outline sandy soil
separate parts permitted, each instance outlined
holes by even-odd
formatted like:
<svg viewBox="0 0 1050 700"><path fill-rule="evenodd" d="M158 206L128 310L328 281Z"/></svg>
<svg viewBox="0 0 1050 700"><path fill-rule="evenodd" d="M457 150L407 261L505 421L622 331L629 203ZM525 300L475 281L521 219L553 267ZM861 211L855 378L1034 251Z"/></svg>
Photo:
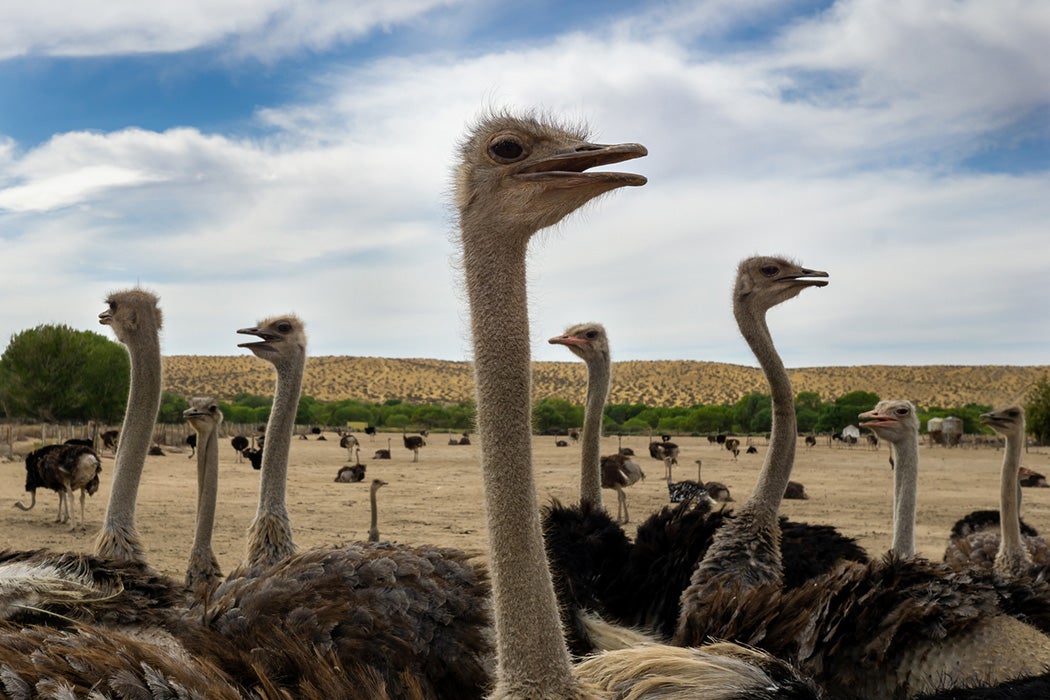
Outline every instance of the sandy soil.
<svg viewBox="0 0 1050 700"><path fill-rule="evenodd" d="M382 538L407 543L425 542L454 546L484 557L485 539L477 445L450 446L446 435L432 434L415 464L398 435L391 435L392 460L372 460L374 449L387 447L387 436L362 437L361 461L367 465L366 481L353 484L333 483L337 469L348 462L335 434L327 434L327 440L293 440L288 495L296 542L300 548L366 538L369 521L368 483L376 476L390 483L379 492L379 524ZM884 552L890 545L892 479L888 448L805 446L800 442L793 478L804 483L811 499L785 502L781 512L799 520L831 524L859 540L870 553ZM952 522L972 509L996 507L1002 451L993 448L922 448L917 534L919 553L939 560ZM192 538L195 515L195 463L188 451L166 448L167 455L148 458L139 497L138 524L150 561L164 573L182 579ZM40 490L36 509L25 513L10 506L24 497L24 463L0 461L0 492L9 505L0 509L7 547L90 551L108 499L113 462L109 454L103 457L102 486L86 504L87 532L69 533L67 526L53 523L58 495ZM247 462L239 463L226 438L220 448L220 495L214 541L216 554L225 572L243 557L246 530L255 512L258 475ZM759 455L741 454L738 461L703 438L674 437L682 451L674 479L695 478L695 459L702 458L705 478L725 482L739 501L746 497L756 478L765 450L764 441L755 441ZM554 438L538 437L533 441L540 503L554 497L572 502L578 490L579 447L555 447ZM628 488L632 536L634 525L668 502L662 463L649 458L644 436L622 441L635 451L648 479ZM1023 519L1041 531L1050 530L1050 489L1024 489ZM1026 453L1024 466L1050 475L1050 453L1044 448ZM618 439L605 438L602 452L614 453ZM606 490L606 504L615 507L615 493Z"/></svg>

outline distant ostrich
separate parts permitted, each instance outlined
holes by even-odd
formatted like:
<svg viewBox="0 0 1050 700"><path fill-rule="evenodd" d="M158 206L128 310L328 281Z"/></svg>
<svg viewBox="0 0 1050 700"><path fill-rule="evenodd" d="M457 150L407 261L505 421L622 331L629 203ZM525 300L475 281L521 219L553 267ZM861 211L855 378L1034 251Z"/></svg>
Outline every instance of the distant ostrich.
<svg viewBox="0 0 1050 700"><path fill-rule="evenodd" d="M236 463L242 463L244 454L243 453L250 445L248 438L242 435L238 435L231 438L231 444L236 453Z"/></svg>
<svg viewBox="0 0 1050 700"><path fill-rule="evenodd" d="M668 482L669 497L672 503L677 503L689 500L698 500L706 497L715 502L733 502L728 487L718 481L703 482L701 472L702 460L697 458L697 477L696 481L686 480L678 482Z"/></svg>
<svg viewBox="0 0 1050 700"><path fill-rule="evenodd" d="M423 435L417 435L409 436L403 431L403 440L405 448L413 451L413 462L418 462L419 450L427 444Z"/></svg>
<svg viewBox="0 0 1050 700"><path fill-rule="evenodd" d="M373 459L382 459L387 460L391 459L391 440L392 439L388 438L388 447L384 449L380 449L376 450L373 456Z"/></svg>
<svg viewBox="0 0 1050 700"><path fill-rule="evenodd" d="M98 455L92 448L82 445L63 445L46 446L28 454L25 459L26 471L26 492L31 494L31 503L26 507L20 500L14 506L26 512L35 506L37 488L49 488L59 494L58 514L55 523L70 522L70 531L77 530L77 523L70 506L73 500L75 491L80 490L81 528L85 528L85 495L92 495L98 490L101 467Z"/></svg>
<svg viewBox="0 0 1050 700"><path fill-rule="evenodd" d="M568 435L573 442L578 442L580 438L580 430L574 428L568 430Z"/></svg>
<svg viewBox="0 0 1050 700"><path fill-rule="evenodd" d="M733 454L733 459L736 460L738 456L740 451L739 449L740 443L739 439L735 438L727 438L724 444L725 449Z"/></svg>
<svg viewBox="0 0 1050 700"><path fill-rule="evenodd" d="M808 447L814 447L817 443L816 437L812 435L807 435L805 438L805 445Z"/></svg>
<svg viewBox="0 0 1050 700"><path fill-rule="evenodd" d="M366 465L345 465L340 468L334 481L337 483L355 483L363 480L366 472Z"/></svg>
<svg viewBox="0 0 1050 700"><path fill-rule="evenodd" d="M785 489L783 496L784 499L799 500L808 500L809 496L806 491L804 485L800 482L792 480L789 480Z"/></svg>
<svg viewBox="0 0 1050 700"><path fill-rule="evenodd" d="M368 539L369 542L379 542L379 532L377 522L378 518L377 513L377 490L388 483L380 479L376 478L372 482L370 489L370 500L371 518Z"/></svg>
<svg viewBox="0 0 1050 700"><path fill-rule="evenodd" d="M251 465L254 470L261 470L263 450L260 448L245 448L239 453L248 459Z"/></svg>
<svg viewBox="0 0 1050 700"><path fill-rule="evenodd" d="M358 438L351 434L346 434L341 437L340 442L340 447L347 449L348 453L348 460L352 458L354 450L359 444Z"/></svg>
<svg viewBox="0 0 1050 700"><path fill-rule="evenodd" d="M872 449L878 449L879 440L877 435L873 434L867 434L866 438L868 446Z"/></svg>
<svg viewBox="0 0 1050 700"><path fill-rule="evenodd" d="M675 443L669 440L670 436L662 436L662 441L658 443L652 439L652 434L650 430L650 440L648 444L649 453L652 458L662 461L665 467L665 479L669 481L672 477L672 467L677 464L677 459L679 455L679 446Z"/></svg>
<svg viewBox="0 0 1050 700"><path fill-rule="evenodd" d="M565 440L556 438L555 445L557 447L568 447L569 443Z"/></svg>
<svg viewBox="0 0 1050 700"><path fill-rule="evenodd" d="M746 450L747 455L748 454L756 454L758 453L758 449L753 445L749 445Z"/></svg>
<svg viewBox="0 0 1050 700"><path fill-rule="evenodd" d="M103 451L107 449L115 453L118 444L119 430L111 429L100 434L100 439L101 437Z"/></svg>
<svg viewBox="0 0 1050 700"><path fill-rule="evenodd" d="M365 434L371 436L373 441L374 441L376 433L376 427L372 425L367 425L364 429Z"/></svg>
<svg viewBox="0 0 1050 700"><path fill-rule="evenodd" d="M185 439L185 443L191 448L191 452L187 459L192 459L195 455L197 444L197 437L196 433L192 433L187 435Z"/></svg>
<svg viewBox="0 0 1050 700"><path fill-rule="evenodd" d="M635 456L635 453L633 449L629 447L622 447L622 440L623 434L618 432L617 436L617 440L618 444L617 453L625 456L630 457Z"/></svg>
<svg viewBox="0 0 1050 700"><path fill-rule="evenodd" d="M458 441L458 445L470 445L471 443L468 433L464 432Z"/></svg>
<svg viewBox="0 0 1050 700"><path fill-rule="evenodd" d="M1050 486L1045 476L1026 467L1020 467L1018 473L1020 487L1027 487L1046 488Z"/></svg>
<svg viewBox="0 0 1050 700"><path fill-rule="evenodd" d="M623 455L617 454L601 457L601 482L602 488L616 490L618 503L617 512L617 522L629 523L629 518L626 495L624 489L645 478L645 474L637 463Z"/></svg>

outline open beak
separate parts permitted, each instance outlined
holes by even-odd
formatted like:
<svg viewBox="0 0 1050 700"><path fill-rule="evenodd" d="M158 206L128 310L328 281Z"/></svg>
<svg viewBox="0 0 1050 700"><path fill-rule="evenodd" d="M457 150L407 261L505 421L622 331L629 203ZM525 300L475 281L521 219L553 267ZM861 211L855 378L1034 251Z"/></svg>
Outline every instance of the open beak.
<svg viewBox="0 0 1050 700"><path fill-rule="evenodd" d="M827 279L808 279L811 278L829 278L828 272L806 269L802 269L800 272L782 275L779 280L791 283L791 284L804 287L823 287L828 285Z"/></svg>
<svg viewBox="0 0 1050 700"><path fill-rule="evenodd" d="M569 152L558 154L536 162L529 163L518 170L514 176L520 179L541 182L549 186L560 187L575 187L581 185L604 185L607 190L622 186L641 186L647 182L647 178L638 174L607 171L586 172L591 168L646 156L648 152L642 144L633 143L606 145L586 143Z"/></svg>

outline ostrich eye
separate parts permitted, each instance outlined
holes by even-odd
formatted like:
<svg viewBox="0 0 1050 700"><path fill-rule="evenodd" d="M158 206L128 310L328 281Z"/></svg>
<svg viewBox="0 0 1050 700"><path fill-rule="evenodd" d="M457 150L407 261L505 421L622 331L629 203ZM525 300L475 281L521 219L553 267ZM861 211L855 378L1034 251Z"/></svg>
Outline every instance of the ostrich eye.
<svg viewBox="0 0 1050 700"><path fill-rule="evenodd" d="M593 330L590 330L585 334L587 339L595 339L598 335L597 331Z"/></svg>
<svg viewBox="0 0 1050 700"><path fill-rule="evenodd" d="M501 137L489 146L489 151L492 156L498 160L509 162L519 159L524 155L525 150L521 143L514 139L507 137Z"/></svg>
<svg viewBox="0 0 1050 700"><path fill-rule="evenodd" d="M902 407L895 409L895 414L902 416L907 415L910 411L906 408Z"/></svg>
<svg viewBox="0 0 1050 700"><path fill-rule="evenodd" d="M1007 415L1012 418L1016 418L1019 414L1019 412L1015 409L1007 412Z"/></svg>
<svg viewBox="0 0 1050 700"><path fill-rule="evenodd" d="M287 333L291 332L292 328L291 324L287 322L282 322L277 325L278 332L279 331L282 333Z"/></svg>
<svg viewBox="0 0 1050 700"><path fill-rule="evenodd" d="M209 406L209 410L211 413L215 413L218 409L218 407L214 404Z"/></svg>
<svg viewBox="0 0 1050 700"><path fill-rule="evenodd" d="M779 267L775 265L767 265L760 268L760 272L767 277L773 277L779 273Z"/></svg>

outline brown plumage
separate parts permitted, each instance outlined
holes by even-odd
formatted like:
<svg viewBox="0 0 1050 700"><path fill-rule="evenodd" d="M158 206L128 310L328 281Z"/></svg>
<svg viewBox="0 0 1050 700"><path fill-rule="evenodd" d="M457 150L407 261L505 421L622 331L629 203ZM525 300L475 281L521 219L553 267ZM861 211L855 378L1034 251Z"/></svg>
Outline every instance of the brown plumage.
<svg viewBox="0 0 1050 700"><path fill-rule="evenodd" d="M639 465L628 457L620 454L601 456L601 484L602 488L615 490L617 494L617 520L625 523L629 523L629 515L627 507L627 500L624 489L645 478L645 474Z"/></svg>
<svg viewBox="0 0 1050 700"><path fill-rule="evenodd" d="M20 501L15 503L15 507L24 510L31 510L35 505L37 488L48 488L59 494L58 514L55 521L59 523L70 521L70 531L77 529L76 518L71 506L75 491L80 491L80 505L81 527L85 527L84 508L86 495L93 495L99 489L101 468L99 457L91 447L75 444L45 446L28 454L25 459L26 475L26 492L31 494L31 503L27 506Z"/></svg>

